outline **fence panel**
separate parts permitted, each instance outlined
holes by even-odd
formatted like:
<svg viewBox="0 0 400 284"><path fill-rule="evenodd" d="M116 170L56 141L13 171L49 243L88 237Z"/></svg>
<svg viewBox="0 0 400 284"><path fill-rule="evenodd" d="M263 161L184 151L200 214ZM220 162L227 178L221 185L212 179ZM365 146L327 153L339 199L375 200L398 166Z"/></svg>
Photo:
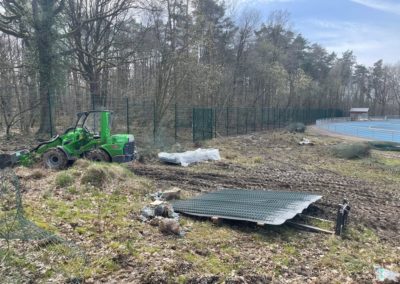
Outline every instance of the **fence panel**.
<svg viewBox="0 0 400 284"><path fill-rule="evenodd" d="M287 108L237 107L196 108L191 106L183 106L176 103L165 107L156 106L154 100L137 100L130 98L117 98L94 101L86 94L80 100L81 104L67 103L58 98L51 103L54 115L52 121L58 134L75 123L76 117L75 112L94 109L110 109L113 113L112 133L133 133L139 145L156 144L160 146L169 145L179 142L187 142L210 139L216 136L225 136L240 135L258 131L265 131L282 128L293 122L302 122L306 124L314 123L318 119L338 117L343 116L343 111L335 109Z"/></svg>
<svg viewBox="0 0 400 284"><path fill-rule="evenodd" d="M194 142L198 141L211 139L214 137L215 125L215 110L212 108L193 108L193 140Z"/></svg>

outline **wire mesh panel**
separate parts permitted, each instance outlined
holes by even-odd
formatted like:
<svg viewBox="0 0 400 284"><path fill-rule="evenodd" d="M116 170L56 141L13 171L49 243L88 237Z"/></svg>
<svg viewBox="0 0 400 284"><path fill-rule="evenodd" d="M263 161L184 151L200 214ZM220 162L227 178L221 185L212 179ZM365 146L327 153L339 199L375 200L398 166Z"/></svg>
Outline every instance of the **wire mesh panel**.
<svg viewBox="0 0 400 284"><path fill-rule="evenodd" d="M215 120L214 109L210 108L193 108L193 141L198 141L210 139L214 138Z"/></svg>
<svg viewBox="0 0 400 284"><path fill-rule="evenodd" d="M294 192L259 190L227 189L209 193L187 200L177 201L172 204L175 211L191 215L207 217L216 217L224 219L229 219L255 222L259 224L282 225L286 220L291 219L300 213L312 203L322 198L322 196L301 192Z"/></svg>
<svg viewBox="0 0 400 284"><path fill-rule="evenodd" d="M88 260L84 252L79 249L75 244L60 237L40 227L26 218L23 204L22 203L22 190L18 178L11 169L0 170L0 253L2 256L2 264L0 267L0 274L6 270L9 271L2 278L3 283L27 283L32 281L26 278L24 271L28 268L36 271L37 276L46 277L52 275L54 279L62 277L64 281L59 280L55 282L67 282L74 279L76 280L82 278L84 268Z"/></svg>

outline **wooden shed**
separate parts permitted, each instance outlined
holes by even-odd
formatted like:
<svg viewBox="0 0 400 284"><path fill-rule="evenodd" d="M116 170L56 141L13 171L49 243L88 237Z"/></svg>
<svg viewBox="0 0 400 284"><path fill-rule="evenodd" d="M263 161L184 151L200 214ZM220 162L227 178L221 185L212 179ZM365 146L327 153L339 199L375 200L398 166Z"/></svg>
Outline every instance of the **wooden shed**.
<svg viewBox="0 0 400 284"><path fill-rule="evenodd" d="M351 108L350 111L350 117L352 121L361 120L368 120L369 116L369 108Z"/></svg>

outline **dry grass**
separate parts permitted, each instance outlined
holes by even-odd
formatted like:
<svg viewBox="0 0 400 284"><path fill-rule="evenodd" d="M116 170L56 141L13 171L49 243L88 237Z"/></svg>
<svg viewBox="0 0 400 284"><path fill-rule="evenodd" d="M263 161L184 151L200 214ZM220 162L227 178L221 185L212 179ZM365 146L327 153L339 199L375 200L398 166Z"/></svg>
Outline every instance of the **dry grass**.
<svg viewBox="0 0 400 284"><path fill-rule="evenodd" d="M313 282L328 283L333 280L348 283L372 282L373 276L373 264L383 265L390 269L399 270L400 249L380 239L375 231L363 225L354 224L343 240L336 237L300 231L287 226L270 226L262 227L240 222L223 222L216 225L204 219L182 217L180 223L187 232L184 239L162 235L156 228L142 222L135 218L142 207L150 202L147 193L158 191L157 185L150 180L136 176L122 165L92 163L82 160L66 171L54 172L39 169L41 175L24 168L18 168L17 173L23 177L22 181L27 191L23 196L27 217L42 227L78 244L86 253L90 261L86 266L76 268L87 283L110 281L138 283L193 283L213 279L218 282L243 278L250 283L272 281L276 283L298 283ZM400 164L397 158L373 151L370 158L355 160L343 160L332 157L329 148L342 141L338 139L321 137L312 133L300 134L286 134L275 132L271 134L251 135L234 138L225 138L207 142L203 146L219 147L223 159L222 163L239 167L251 172L261 167L291 168L300 167L305 171L316 172L323 170L332 171L339 176L387 185L387 190L392 190L400 181ZM187 169L188 173L229 173L231 169L204 162ZM7 263L32 271L39 271L36 266L20 256ZM305 135L317 145L313 147L301 147L297 144ZM37 275L37 281L46 282L46 268ZM185 191L185 184L181 184L184 196L194 195L192 191Z"/></svg>

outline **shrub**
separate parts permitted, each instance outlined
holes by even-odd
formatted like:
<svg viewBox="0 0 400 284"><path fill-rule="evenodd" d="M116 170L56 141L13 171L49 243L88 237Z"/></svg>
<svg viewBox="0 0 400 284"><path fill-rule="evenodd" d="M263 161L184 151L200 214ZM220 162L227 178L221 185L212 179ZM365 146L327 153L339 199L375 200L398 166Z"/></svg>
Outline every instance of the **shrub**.
<svg viewBox="0 0 400 284"><path fill-rule="evenodd" d="M369 146L374 149L384 151L400 151L400 143L383 141L370 141L372 142L368 142Z"/></svg>
<svg viewBox="0 0 400 284"><path fill-rule="evenodd" d="M306 128L305 124L300 122L295 122L297 123L292 123L288 125L287 129L289 132L293 132L304 133L306 129Z"/></svg>
<svg viewBox="0 0 400 284"><path fill-rule="evenodd" d="M260 164L263 162L263 158L258 156L259 157L255 157L253 161L255 162L253 163Z"/></svg>
<svg viewBox="0 0 400 284"><path fill-rule="evenodd" d="M354 143L352 144L340 144L333 147L333 155L339 158L350 159L356 159L365 157L369 156L370 152L370 148L368 144L364 143Z"/></svg>
<svg viewBox="0 0 400 284"><path fill-rule="evenodd" d="M46 176L45 175L43 172L44 171L39 170L35 170L35 172L34 170L30 176L33 179L38 180Z"/></svg>
<svg viewBox="0 0 400 284"><path fill-rule="evenodd" d="M81 183L84 184L89 184L95 186L100 186L106 181L107 177L107 173L104 166L101 164L91 164L87 169L83 175L81 179Z"/></svg>
<svg viewBox="0 0 400 284"><path fill-rule="evenodd" d="M69 173L65 172L60 172L56 177L55 182L57 187L62 188L69 186L73 183L74 179L73 178Z"/></svg>

